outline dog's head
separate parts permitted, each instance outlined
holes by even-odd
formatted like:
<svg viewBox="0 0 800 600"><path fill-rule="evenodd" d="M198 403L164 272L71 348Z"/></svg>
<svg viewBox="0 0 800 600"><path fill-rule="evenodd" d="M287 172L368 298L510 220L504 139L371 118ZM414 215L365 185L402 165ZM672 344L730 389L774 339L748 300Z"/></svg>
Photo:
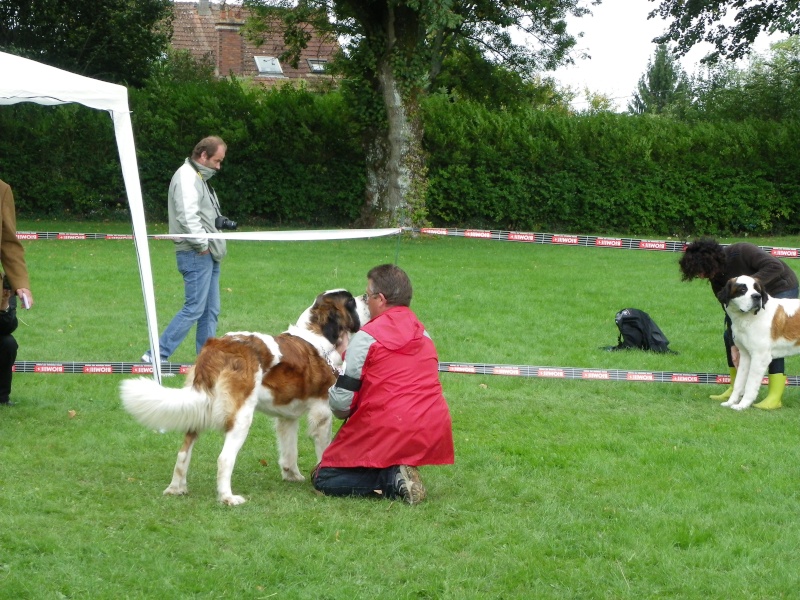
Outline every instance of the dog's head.
<svg viewBox="0 0 800 600"><path fill-rule="evenodd" d="M363 323L364 312L366 304L363 298L356 298L349 291L342 289L325 291L317 297L314 303L304 314L298 322L298 326L304 326L310 330L323 336L335 346L347 336L358 331ZM369 314L366 310L367 321Z"/></svg>
<svg viewBox="0 0 800 600"><path fill-rule="evenodd" d="M718 299L727 310L731 305L737 310L743 313L753 311L756 315L766 304L768 299L768 295L759 281L749 276L742 275L734 278L731 278L717 295Z"/></svg>

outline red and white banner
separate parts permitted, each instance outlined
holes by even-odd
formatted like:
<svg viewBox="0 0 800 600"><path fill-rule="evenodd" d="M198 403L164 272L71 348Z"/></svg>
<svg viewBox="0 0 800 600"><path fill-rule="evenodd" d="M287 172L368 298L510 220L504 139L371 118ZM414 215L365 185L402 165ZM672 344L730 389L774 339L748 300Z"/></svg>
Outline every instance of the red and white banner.
<svg viewBox="0 0 800 600"><path fill-rule="evenodd" d="M683 252L686 245L686 241L676 240L650 240L635 238L608 237L584 235L449 228L431 228L404 228L406 230L424 234L501 241L636 250L676 252ZM389 229L361 230L328 230L305 232L284 231L270 232L234 232L210 234L208 237L247 241L281 241L347 239L393 235L399 233L403 229ZM16 234L20 240L133 240L133 235L125 234L42 232L21 231ZM792 248L759 246L764 250L779 258L800 258L800 248ZM148 235L148 238L158 240L171 240L176 238L168 234Z"/></svg>
<svg viewBox="0 0 800 600"><path fill-rule="evenodd" d="M726 385L730 383L730 376L726 374L704 373L689 373L586 368L473 363L439 362L439 371L444 373L478 375L502 376L591 381L663 383L707 384ZM12 370L17 373L62 374L85 374L102 375L111 374L134 375L152 375L153 365L144 363L110 362L51 362L17 361ZM162 363L162 373L167 374L185 375L192 366L191 364L171 363ZM787 377L787 386L800 386L800 376L796 377ZM765 386L769 380L765 377L762 382Z"/></svg>

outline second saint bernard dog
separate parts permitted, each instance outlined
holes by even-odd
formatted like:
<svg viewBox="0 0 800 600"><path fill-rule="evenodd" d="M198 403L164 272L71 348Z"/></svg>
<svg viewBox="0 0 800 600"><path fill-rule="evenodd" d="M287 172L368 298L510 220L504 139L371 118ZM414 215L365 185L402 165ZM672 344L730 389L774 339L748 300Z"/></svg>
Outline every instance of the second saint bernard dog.
<svg viewBox="0 0 800 600"><path fill-rule="evenodd" d="M775 358L780 358L800 353L800 299L783 299L769 296L759 281L749 276L740 276L729 280L717 296L731 319L734 343L740 352L738 371L730 398L721 405L738 410L746 409L755 401L769 364Z"/></svg>
<svg viewBox="0 0 800 600"><path fill-rule="evenodd" d="M224 444L218 459L217 486L218 500L228 506L245 503L244 497L232 493L231 478L236 458L247 437L256 410L275 416L280 466L284 481L304 481L297 464L297 436L300 416L307 414L309 435L314 439L317 461L330 443L332 416L328 403L328 389L334 384L343 361L336 348L370 318L364 297L356 297L344 290L332 290L319 295L316 300L285 333L275 336L249 332L233 332L207 341L187 376L184 388L168 388L147 377L122 381L120 389L124 408L141 424L158 430L176 430L186 432L184 442L178 454L171 483L164 492L165 496L188 494L187 475L193 446L200 432L209 428L224 431Z"/></svg>

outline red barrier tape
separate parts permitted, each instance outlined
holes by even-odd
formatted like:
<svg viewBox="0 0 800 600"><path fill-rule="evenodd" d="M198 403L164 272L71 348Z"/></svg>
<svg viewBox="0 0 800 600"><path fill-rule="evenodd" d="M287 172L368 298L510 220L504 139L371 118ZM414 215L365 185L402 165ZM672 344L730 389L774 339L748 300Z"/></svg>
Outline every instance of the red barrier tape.
<svg viewBox="0 0 800 600"><path fill-rule="evenodd" d="M410 231L424 234L512 242L620 249L677 252L684 252L686 241L664 240L649 240L637 238L621 238L597 236L492 230L445 228L421 228ZM133 236L129 234L50 232L38 232L22 231L17 233L17 237L22 240L133 240ZM800 258L800 248L763 246L758 247L779 258ZM151 236L147 238L163 240L168 238Z"/></svg>
<svg viewBox="0 0 800 600"><path fill-rule="evenodd" d="M555 379L570 379L600 381L629 382L712 384L730 384L730 374L665 372L651 371L631 371L610 369L512 365L496 365L492 364L439 362L439 371L448 373L510 376ZM787 385L800 386L800 377L787 377ZM765 377L762 383L766 384L769 380Z"/></svg>
<svg viewBox="0 0 800 600"><path fill-rule="evenodd" d="M566 245L588 247L675 252L683 252L687 243L683 241L663 240L648 240L636 238L622 238L579 235L526 232L513 232L505 231L447 228L422 228L416 231L425 234L514 242L541 244ZM765 246L758 246L762 249L777 257L784 258L800 258L800 249Z"/></svg>
<svg viewBox="0 0 800 600"><path fill-rule="evenodd" d="M120 374L153 375L153 365L145 363L108 362L55 362L17 361L11 369L17 373L68 374ZM186 374L192 366L191 364L167 363L162 363L161 373Z"/></svg>
<svg viewBox="0 0 800 600"><path fill-rule="evenodd" d="M499 365L493 364L440 362L438 370L445 373L556 379L567 379L592 381L663 383L718 384L726 385L730 383L729 374L664 372L652 371L632 371L608 369L512 365ZM95 374L152 375L153 369L152 365L145 363L111 362L51 362L17 361L12 370L17 373L64 374ZM193 365L177 363L162 363L162 374L175 374L185 375ZM800 386L800 376L787 378L787 386ZM764 377L762 384L768 384L768 378Z"/></svg>

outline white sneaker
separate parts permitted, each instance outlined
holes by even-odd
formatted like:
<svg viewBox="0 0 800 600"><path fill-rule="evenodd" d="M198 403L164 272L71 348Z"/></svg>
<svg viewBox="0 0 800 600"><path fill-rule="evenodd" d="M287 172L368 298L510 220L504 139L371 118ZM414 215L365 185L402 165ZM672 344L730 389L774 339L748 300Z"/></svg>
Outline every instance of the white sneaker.
<svg viewBox="0 0 800 600"><path fill-rule="evenodd" d="M148 364L152 364L152 359L150 354L149 351L143 354L140 360L144 363ZM162 372L162 377L174 377L174 373L168 373ZM160 362L163 364L164 360Z"/></svg>

